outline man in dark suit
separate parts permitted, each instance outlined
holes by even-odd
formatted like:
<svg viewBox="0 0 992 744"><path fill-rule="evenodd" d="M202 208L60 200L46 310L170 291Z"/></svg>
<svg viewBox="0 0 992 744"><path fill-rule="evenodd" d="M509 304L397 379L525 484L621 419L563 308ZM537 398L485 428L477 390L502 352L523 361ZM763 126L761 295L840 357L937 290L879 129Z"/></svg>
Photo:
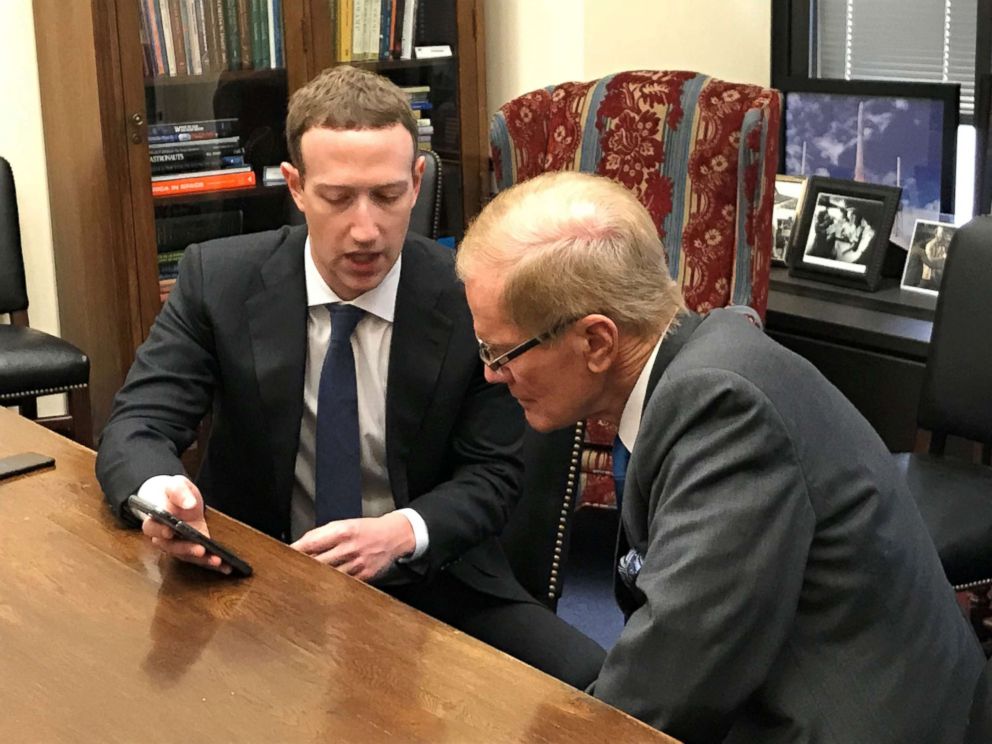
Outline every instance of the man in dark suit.
<svg viewBox="0 0 992 744"><path fill-rule="evenodd" d="M100 445L96 471L112 508L125 522L138 522L126 499L135 492L208 533L204 502L358 579L373 582L400 599L574 685L583 687L596 677L604 651L530 597L514 579L496 540L517 498L521 480L522 415L511 397L485 383L462 286L455 276L451 251L406 231L425 165L416 155L417 128L403 93L384 78L345 65L324 73L292 96L286 124L292 164L283 163L283 174L307 225L188 247L178 281L120 391ZM199 546L177 538L170 529L145 518L141 528L167 554L220 571L229 569ZM213 413L210 439L196 485L186 478L178 456L193 440L198 423L209 409Z"/></svg>
<svg viewBox="0 0 992 744"><path fill-rule="evenodd" d="M614 422L630 455L623 497L617 594L628 620L591 691L598 697L686 742L960 742L983 659L976 640L958 608L923 522L883 443L857 410L808 363L775 343L738 313L716 309L704 318L688 312L665 264L664 252L651 218L628 190L606 179L576 172L543 175L498 195L469 229L457 259L490 381L506 384L536 430L550 430L591 415Z"/></svg>

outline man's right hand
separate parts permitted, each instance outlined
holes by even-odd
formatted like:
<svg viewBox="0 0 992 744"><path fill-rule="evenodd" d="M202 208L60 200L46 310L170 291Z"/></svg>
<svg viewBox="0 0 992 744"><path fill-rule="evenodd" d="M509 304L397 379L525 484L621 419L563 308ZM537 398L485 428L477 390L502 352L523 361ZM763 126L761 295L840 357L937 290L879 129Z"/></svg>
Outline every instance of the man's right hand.
<svg viewBox="0 0 992 744"><path fill-rule="evenodd" d="M163 478L154 483L150 482L139 491L141 497L154 504L159 504L167 511L209 537L209 531L206 524L203 498L196 486L186 476L176 475ZM147 517L142 522L142 530L160 550L180 560L227 573L231 570L218 556L208 554L203 546L180 538L167 526Z"/></svg>

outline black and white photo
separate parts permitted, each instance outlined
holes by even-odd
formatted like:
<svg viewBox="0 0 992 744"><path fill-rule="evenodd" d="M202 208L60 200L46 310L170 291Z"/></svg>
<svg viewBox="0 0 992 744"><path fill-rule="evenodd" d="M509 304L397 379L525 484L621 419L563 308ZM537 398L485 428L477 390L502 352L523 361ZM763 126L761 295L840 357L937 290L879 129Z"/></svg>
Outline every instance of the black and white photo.
<svg viewBox="0 0 992 744"><path fill-rule="evenodd" d="M914 230L901 281L901 287L907 290L937 295L939 290L944 266L956 227L952 224L925 220L917 220Z"/></svg>
<svg viewBox="0 0 992 744"><path fill-rule="evenodd" d="M881 268L899 199L900 189L893 187L812 176L807 183L789 258L791 274L833 283L844 284L874 291L878 286Z"/></svg>

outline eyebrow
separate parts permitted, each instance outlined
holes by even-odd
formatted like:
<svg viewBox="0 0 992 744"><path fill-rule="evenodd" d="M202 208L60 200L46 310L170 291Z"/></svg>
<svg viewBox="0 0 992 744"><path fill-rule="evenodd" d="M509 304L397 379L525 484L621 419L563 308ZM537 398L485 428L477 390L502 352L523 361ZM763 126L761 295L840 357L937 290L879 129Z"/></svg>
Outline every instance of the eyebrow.
<svg viewBox="0 0 992 744"><path fill-rule="evenodd" d="M324 183L315 185L316 191L326 191L335 190L348 191L365 190L350 184L344 184ZM409 183L405 180L391 182L382 184L376 184L367 189L373 191L386 189L399 188L405 188Z"/></svg>

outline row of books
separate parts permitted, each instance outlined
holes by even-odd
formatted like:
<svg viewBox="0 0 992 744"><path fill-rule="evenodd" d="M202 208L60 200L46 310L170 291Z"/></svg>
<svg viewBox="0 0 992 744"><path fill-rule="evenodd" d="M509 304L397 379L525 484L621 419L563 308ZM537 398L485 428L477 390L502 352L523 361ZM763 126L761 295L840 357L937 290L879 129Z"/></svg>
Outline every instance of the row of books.
<svg viewBox="0 0 992 744"><path fill-rule="evenodd" d="M159 197L253 187L256 183L256 177L250 165L246 163L244 150L236 133L237 120L228 118L199 121L158 124L149 126L149 148L152 178L152 195Z"/></svg>
<svg viewBox="0 0 992 744"><path fill-rule="evenodd" d="M410 86L400 87L408 99L418 126L418 133L417 144L419 150L430 150L432 138L434 131L431 121L426 115L430 112L432 105L429 99L430 95L430 86Z"/></svg>
<svg viewBox="0 0 992 744"><path fill-rule="evenodd" d="M140 0L140 30L145 77L198 75L228 70L280 68L284 66L281 17L283 0Z"/></svg>
<svg viewBox="0 0 992 744"><path fill-rule="evenodd" d="M419 0L327 0L330 4L331 26L336 31L333 35L334 59L342 62L399 59L412 60L416 12Z"/></svg>
<svg viewBox="0 0 992 744"><path fill-rule="evenodd" d="M243 231L243 214L241 210L225 210L202 213L187 214L158 218L156 222L156 235L158 268L160 282L173 280L178 276L179 264L185 250L190 244L197 243L216 238L239 234Z"/></svg>

